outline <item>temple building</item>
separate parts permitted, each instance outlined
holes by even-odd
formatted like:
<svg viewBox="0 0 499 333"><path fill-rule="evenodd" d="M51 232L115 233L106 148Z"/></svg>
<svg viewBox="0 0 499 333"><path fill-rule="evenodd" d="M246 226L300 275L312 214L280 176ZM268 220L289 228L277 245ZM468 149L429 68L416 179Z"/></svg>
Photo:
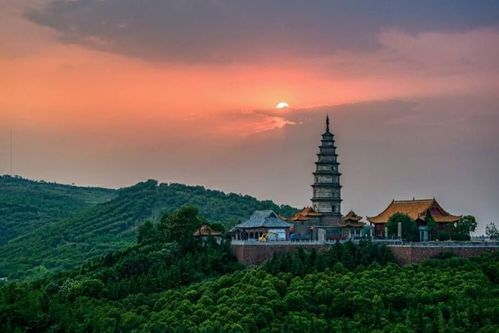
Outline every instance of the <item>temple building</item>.
<svg viewBox="0 0 499 333"><path fill-rule="evenodd" d="M255 211L247 221L238 224L231 230L232 240L258 240L263 236L269 234L273 235L273 240L289 240L289 231L292 225L282 219L272 210L263 210L259 211Z"/></svg>
<svg viewBox="0 0 499 333"><path fill-rule="evenodd" d="M322 134L313 174L314 180L312 187L312 207L306 207L289 218L278 216L274 211L255 211L248 220L235 226L231 231L233 240L257 240L326 241L355 239L371 237L386 238L387 234L386 224L391 216L396 213L406 214L418 224L419 234L419 239L424 241L429 239L428 228L425 222L430 215L437 225L433 232L437 232L450 224L456 224L461 217L450 214L442 208L435 199L392 201L386 209L376 216L368 217L369 225L362 221L362 217L351 211L343 217L341 209L342 199L338 156L336 148L334 135L330 129L330 118L326 116L325 130ZM401 236L401 225L398 232Z"/></svg>
<svg viewBox="0 0 499 333"><path fill-rule="evenodd" d="M293 241L312 240L324 241L331 240L343 240L364 237L369 233L366 229L365 223L361 221L362 217L352 211L343 217L341 211L341 191L339 165L334 136L330 129L330 118L326 116L325 130L321 137L321 141L313 174L314 180L312 187L312 207L306 207L294 215L288 218L277 216L273 211L257 211L246 221L235 226L231 231L233 240L256 240L268 233L278 234L277 240L289 240Z"/></svg>
<svg viewBox="0 0 499 333"><path fill-rule="evenodd" d="M387 230L386 225L390 217L397 213L401 213L407 215L418 224L420 234L418 238L422 241L426 241L429 239L428 234L428 229L425 220L427 216L431 216L437 224L437 230L443 228L449 224L454 224L458 222L460 218L460 216L450 214L434 199L408 200L393 200L384 211L377 215L372 217L367 217L367 219L374 227L374 233L375 237L382 238L387 237Z"/></svg>

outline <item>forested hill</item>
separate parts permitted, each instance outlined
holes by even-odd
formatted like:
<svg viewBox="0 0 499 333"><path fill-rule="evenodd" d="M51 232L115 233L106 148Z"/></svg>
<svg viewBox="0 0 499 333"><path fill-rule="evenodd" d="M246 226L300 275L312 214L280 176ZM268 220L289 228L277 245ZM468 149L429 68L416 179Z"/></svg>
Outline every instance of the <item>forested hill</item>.
<svg viewBox="0 0 499 333"><path fill-rule="evenodd" d="M7 277L11 279L39 276L51 271L56 271L73 268L89 259L104 255L111 251L123 249L133 243L136 238L135 229L144 220L157 217L165 210L172 210L185 205L193 205L199 208L201 214L211 222L228 226L248 217L256 209L272 209L285 215L292 214L295 210L288 206L279 206L270 201L260 201L252 197L233 194L226 194L220 191L209 190L199 186L189 186L178 184L159 184L155 181L151 180L117 191L116 197L109 201L92 206L71 216L36 229L34 231L0 246L0 277Z"/></svg>
<svg viewBox="0 0 499 333"><path fill-rule="evenodd" d="M368 242L335 244L326 251L303 251L276 255L262 267L241 268L231 254L228 242L199 242L191 233L203 222L194 207L186 207L163 217L158 223L145 223L138 228L139 242L133 246L92 261L74 270L31 282L7 283L0 287L0 332L191 332L195 333L208 332L377 332L499 332L499 279L498 252L469 259L445 256L415 265L397 266L389 248Z"/></svg>
<svg viewBox="0 0 499 333"><path fill-rule="evenodd" d="M92 187L82 187L52 183L34 181L18 177L0 176L0 245L1 245L16 237L27 234L42 226L47 225L68 217L85 208L110 200L116 196L116 190Z"/></svg>

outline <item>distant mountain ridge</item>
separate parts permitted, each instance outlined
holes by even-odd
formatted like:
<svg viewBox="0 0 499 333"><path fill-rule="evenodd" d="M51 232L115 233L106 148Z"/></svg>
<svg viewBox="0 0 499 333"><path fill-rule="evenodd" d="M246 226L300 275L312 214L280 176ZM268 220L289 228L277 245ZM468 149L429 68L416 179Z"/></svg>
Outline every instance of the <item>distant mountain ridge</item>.
<svg viewBox="0 0 499 333"><path fill-rule="evenodd" d="M33 225L29 232L17 235L17 239L12 239L7 243L0 246L0 277L8 277L12 279L41 276L49 272L71 269L90 259L104 255L112 251L123 249L134 243L136 238L135 229L144 220L157 217L161 212L175 209L185 205L193 205L198 207L202 216L212 222L230 226L247 217L256 209L272 209L281 214L290 215L297 210L287 205L278 206L271 201L260 201L253 197L207 189L201 186L190 186L179 184L160 184L153 179L129 187L118 190L95 189L107 195L98 195L92 192L86 194L96 202L85 207L60 214L55 214L50 222L32 221ZM70 192L71 190L80 191L81 187L44 183L40 184L61 188ZM37 182L22 180L28 186L35 186ZM0 213L0 226L4 218ZM47 206L53 205L51 201L46 201ZM15 196L15 191L11 191L11 196ZM64 208L57 206L58 210ZM8 193L3 195L9 197Z"/></svg>

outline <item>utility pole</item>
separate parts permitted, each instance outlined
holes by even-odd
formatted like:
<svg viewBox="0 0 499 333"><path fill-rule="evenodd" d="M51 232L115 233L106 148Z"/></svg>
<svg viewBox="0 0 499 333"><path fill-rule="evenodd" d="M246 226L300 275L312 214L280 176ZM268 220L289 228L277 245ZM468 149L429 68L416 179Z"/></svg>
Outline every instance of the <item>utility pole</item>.
<svg viewBox="0 0 499 333"><path fill-rule="evenodd" d="M10 128L10 175L13 176L13 130L14 129Z"/></svg>

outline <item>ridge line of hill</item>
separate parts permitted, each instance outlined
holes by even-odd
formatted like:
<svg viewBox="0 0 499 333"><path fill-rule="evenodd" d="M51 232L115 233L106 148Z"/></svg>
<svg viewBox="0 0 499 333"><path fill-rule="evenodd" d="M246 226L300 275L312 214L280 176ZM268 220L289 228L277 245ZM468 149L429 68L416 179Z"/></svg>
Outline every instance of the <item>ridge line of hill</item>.
<svg viewBox="0 0 499 333"><path fill-rule="evenodd" d="M0 246L0 277L8 277L12 279L43 276L49 273L73 268L86 261L126 247L136 240L136 228L147 219L155 219L165 211L170 211L186 205L192 205L198 207L202 215L211 223L218 223L227 228L248 217L254 210L271 209L281 214L290 215L297 210L287 205L278 205L269 200L260 201L250 196L208 189L202 186L185 185L174 183L159 183L152 179L135 185L110 192L105 192L106 196L101 196L98 203L92 204L88 198L85 204L76 205L70 212L66 211L67 202L74 202L78 196L86 195L94 199L95 193L81 192L79 187L63 187L68 193L51 193L60 186L20 179L0 177L0 189L7 188L5 183L14 182L17 187L10 184L10 192L1 191L5 198L18 198L18 202L9 206L0 201L0 228L5 227L4 220L19 221L16 209L23 210L29 208L34 212L56 206L54 217L50 220L50 209L45 215L43 222L38 219L38 214L33 214L26 224L25 232L19 233ZM13 214L9 214L9 207L16 207ZM36 198L45 197L50 199L39 202ZM37 187L37 191L27 190L30 186Z"/></svg>

